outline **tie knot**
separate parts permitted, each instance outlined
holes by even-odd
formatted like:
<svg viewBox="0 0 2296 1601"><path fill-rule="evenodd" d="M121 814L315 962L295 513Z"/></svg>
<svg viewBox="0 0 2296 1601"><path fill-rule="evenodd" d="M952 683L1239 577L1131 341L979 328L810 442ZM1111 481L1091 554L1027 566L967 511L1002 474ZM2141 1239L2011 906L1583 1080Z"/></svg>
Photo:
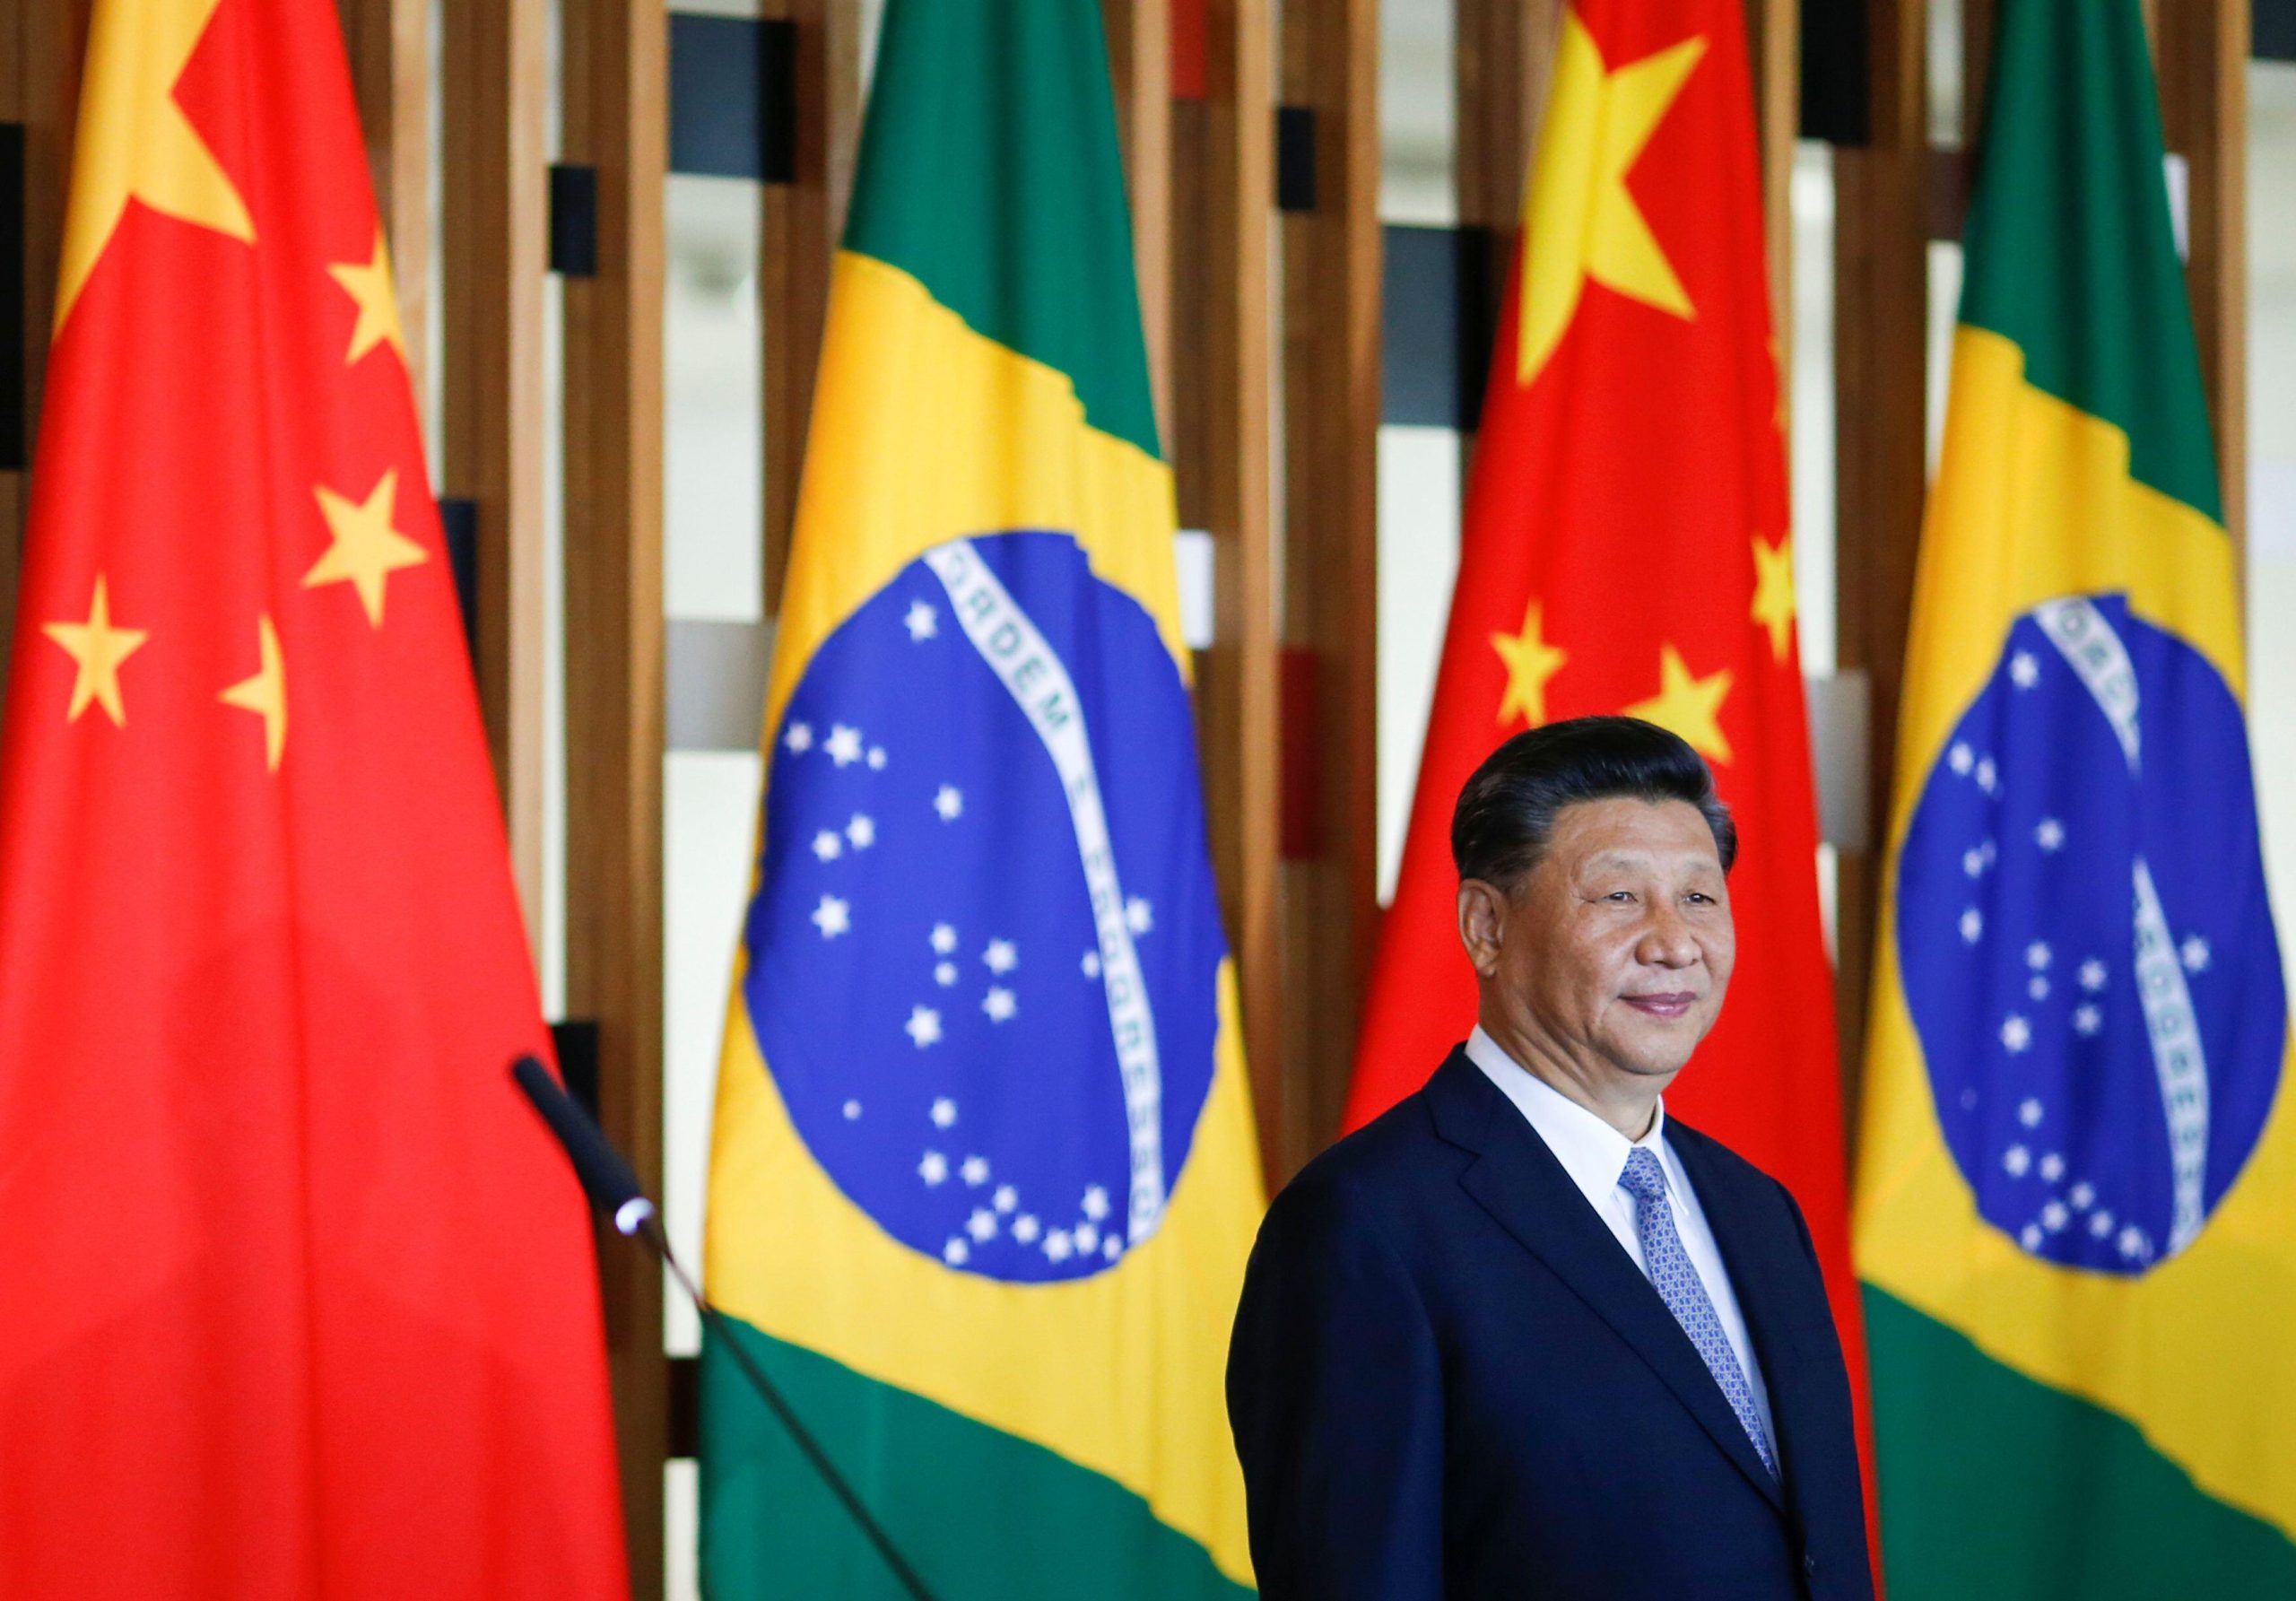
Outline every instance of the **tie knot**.
<svg viewBox="0 0 2296 1601"><path fill-rule="evenodd" d="M1622 1187L1641 1202L1647 1203L1665 1198L1666 1192L1666 1185L1663 1169L1656 1153L1648 1146L1637 1145L1631 1150L1624 1170L1619 1181Z"/></svg>

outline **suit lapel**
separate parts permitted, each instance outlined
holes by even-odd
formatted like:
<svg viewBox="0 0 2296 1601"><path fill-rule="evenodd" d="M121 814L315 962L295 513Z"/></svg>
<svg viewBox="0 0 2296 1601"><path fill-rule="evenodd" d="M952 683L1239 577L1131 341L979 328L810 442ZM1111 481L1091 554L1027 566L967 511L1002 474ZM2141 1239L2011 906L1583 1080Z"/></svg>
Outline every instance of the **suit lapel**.
<svg viewBox="0 0 2296 1601"><path fill-rule="evenodd" d="M1778 1217L1776 1202L1743 1171L1716 1160L1709 1138L1678 1123L1670 1123L1668 1140L1695 1187L1732 1282L1757 1360L1763 1370L1779 1456L1791 1497L1796 1452L1818 1421L1809 1417L1807 1388L1788 1381L1800 1358L1792 1311L1793 1284L1812 1271Z"/></svg>
<svg viewBox="0 0 2296 1601"><path fill-rule="evenodd" d="M1648 1280L1639 1272L1534 1129L1462 1051L1454 1051L1424 1092L1441 1137L1478 1156L1461 1176L1461 1186L1513 1237L1544 1263L1639 1354L1752 1484L1782 1511L1780 1487L1765 1467L1697 1350Z"/></svg>

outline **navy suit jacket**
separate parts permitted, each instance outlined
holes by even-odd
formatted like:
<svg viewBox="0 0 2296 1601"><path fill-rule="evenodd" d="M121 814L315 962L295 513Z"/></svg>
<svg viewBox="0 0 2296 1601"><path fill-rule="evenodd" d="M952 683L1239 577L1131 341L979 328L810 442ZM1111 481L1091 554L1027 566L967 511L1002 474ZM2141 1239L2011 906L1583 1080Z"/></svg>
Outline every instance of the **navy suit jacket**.
<svg viewBox="0 0 2296 1601"><path fill-rule="evenodd" d="M1783 1483L1773 1481L1682 1327L1516 1106L1457 1050L1421 1092L1312 1162L1274 1202L1250 1260L1229 1361L1228 1405L1248 1489L1251 1550L1265 1601L1446 1601L1581 1597L1619 1601L1865 1601L1873 1595L1846 1370L1806 1226L1786 1188L1718 1144L1669 1118L1665 1135L1691 1178L1729 1271L1769 1391Z"/></svg>

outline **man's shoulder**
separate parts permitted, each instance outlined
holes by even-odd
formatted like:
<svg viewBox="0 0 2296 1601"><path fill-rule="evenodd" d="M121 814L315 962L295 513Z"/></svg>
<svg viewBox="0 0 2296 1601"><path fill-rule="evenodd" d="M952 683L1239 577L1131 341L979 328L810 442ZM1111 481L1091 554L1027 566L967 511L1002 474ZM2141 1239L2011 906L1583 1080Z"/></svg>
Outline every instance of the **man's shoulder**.
<svg viewBox="0 0 2296 1601"><path fill-rule="evenodd" d="M1384 1187L1416 1181L1431 1167L1456 1166L1443 1156L1453 1149L1440 1133L1435 1107L1439 1082L1450 1063L1448 1059L1425 1084L1361 1127L1344 1135L1304 1165L1287 1188Z"/></svg>
<svg viewBox="0 0 2296 1601"><path fill-rule="evenodd" d="M1665 1138L1699 1188L1701 1200L1710 1206L1718 1200L1780 1205L1790 1217L1799 1216L1789 1189L1780 1180L1713 1136L1670 1115L1666 1119Z"/></svg>
<svg viewBox="0 0 2296 1601"><path fill-rule="evenodd" d="M1380 1220L1382 1234L1404 1226L1405 1219L1422 1213L1430 1195L1450 1190L1474 1156L1445 1139L1437 1109L1442 1067L1429 1084L1404 1099L1369 1123L1343 1136L1304 1165L1274 1198L1270 1221L1299 1225L1312 1218L1324 1226Z"/></svg>

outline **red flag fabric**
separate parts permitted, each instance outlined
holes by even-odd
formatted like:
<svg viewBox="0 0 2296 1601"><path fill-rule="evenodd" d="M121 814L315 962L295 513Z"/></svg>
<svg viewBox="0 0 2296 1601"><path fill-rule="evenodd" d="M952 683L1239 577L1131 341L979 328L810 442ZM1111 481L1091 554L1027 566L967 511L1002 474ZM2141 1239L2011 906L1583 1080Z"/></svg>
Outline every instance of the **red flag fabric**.
<svg viewBox="0 0 2296 1601"><path fill-rule="evenodd" d="M628 1594L593 1248L578 1189L505 1075L515 1053L547 1050L447 558L426 475L388 272L333 0L98 0L89 45L59 297L0 753L0 1214L9 1220L0 1341L0 1596L621 1598Z"/></svg>
<svg viewBox="0 0 2296 1601"><path fill-rule="evenodd" d="M1741 852L1732 877L1739 962L1720 1022L1667 1095L1668 1108L1789 1185L1814 1231L1852 1369L1863 1382L1861 1329L1847 1248L1844 1139L1831 984L1817 895L1812 769L1795 629L1781 388L1771 330L1743 7L1735 0L1577 0L1563 13L1549 100L1527 188L1523 242L1504 309L1468 486L1458 577L1396 891L1376 954L1346 1123L1356 1127L1416 1088L1475 1022L1474 979L1457 935L1449 814L1465 779L1506 735L1555 718L1622 711L1671 727L1706 756L1741 827Z"/></svg>

